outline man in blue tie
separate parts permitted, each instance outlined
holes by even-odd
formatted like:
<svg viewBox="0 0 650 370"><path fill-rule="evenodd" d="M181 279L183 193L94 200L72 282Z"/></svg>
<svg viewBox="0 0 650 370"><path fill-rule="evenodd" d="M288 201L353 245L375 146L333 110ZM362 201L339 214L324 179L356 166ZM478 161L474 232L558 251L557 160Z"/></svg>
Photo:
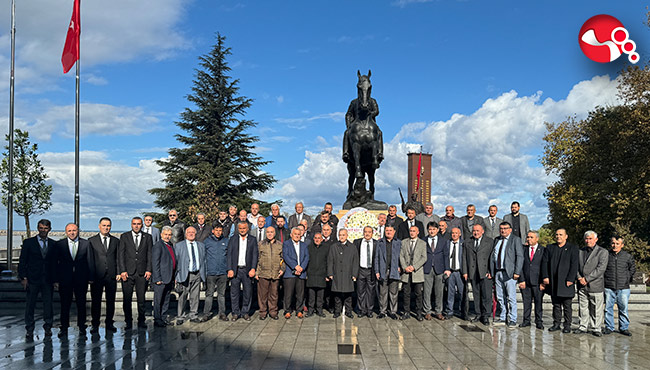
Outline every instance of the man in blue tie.
<svg viewBox="0 0 650 370"><path fill-rule="evenodd" d="M181 291L178 301L178 308L177 325L182 325L187 315L183 314L185 304L189 298L190 311L189 316L190 321L196 323L200 322L198 314L200 295L200 286L202 281L206 281L204 257L205 253L205 247L203 243L196 240L196 230L192 225L185 230L185 239L175 244L174 248L177 259L177 266L176 281Z"/></svg>

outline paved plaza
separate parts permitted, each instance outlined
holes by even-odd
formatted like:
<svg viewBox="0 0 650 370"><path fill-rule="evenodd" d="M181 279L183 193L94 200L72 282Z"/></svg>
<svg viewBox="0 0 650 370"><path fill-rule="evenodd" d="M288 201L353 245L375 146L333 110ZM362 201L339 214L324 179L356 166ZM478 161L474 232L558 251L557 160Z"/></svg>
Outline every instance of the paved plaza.
<svg viewBox="0 0 650 370"><path fill-rule="evenodd" d="M260 321L255 313L252 321L222 322L215 318L205 323L191 323L162 329L154 327L149 319L147 329L124 331L122 317L117 317L118 332L107 334L102 327L99 334L80 338L76 330L71 328L68 341L57 339L58 328L52 338L43 338L42 321L38 321L33 341L26 341L21 303L1 303L0 314L0 369L245 369L541 369L650 369L650 312L631 312L631 338L615 333L598 338L590 335L552 333L531 328L509 329L505 327L476 325L455 318L448 321L395 321L387 319L312 317L301 320L296 318ZM552 320L545 314L546 328Z"/></svg>

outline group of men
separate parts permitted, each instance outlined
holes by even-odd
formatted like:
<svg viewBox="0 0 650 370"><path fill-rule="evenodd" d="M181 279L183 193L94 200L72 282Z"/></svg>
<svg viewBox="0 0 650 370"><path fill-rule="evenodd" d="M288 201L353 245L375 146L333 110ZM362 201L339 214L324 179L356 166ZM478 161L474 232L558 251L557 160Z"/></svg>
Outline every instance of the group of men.
<svg viewBox="0 0 650 370"><path fill-rule="evenodd" d="M154 293L153 308L154 326L163 327L210 320L213 316L213 296L217 293L217 315L220 320L252 320L253 294L256 289L260 320L279 318L279 295L283 292L283 316L303 318L315 315L323 317L326 305L336 318L343 314L393 319L446 320L454 316L488 325L495 314L494 325L517 326L516 288L520 289L525 306L520 327L531 326L531 312L534 304L536 328L543 329L542 296L549 293L553 304L553 324L548 331L571 332L572 315L571 304L577 289L580 323L575 333L609 334L614 331L613 305L618 305L619 333L630 335L627 311L631 280L635 270L632 255L622 250L624 239L613 236L610 251L598 246L596 232L586 231L582 249L568 242L565 229L556 230L556 242L545 247L539 245L539 234L532 230L517 201L512 203L511 212L500 219L496 205L489 206L487 218L476 215L475 205L467 205L467 216L457 217L452 206L447 206L442 217L433 214L433 204L427 203L419 216L412 208L406 210L406 219L399 218L396 206L390 206L387 214L378 214L378 226L363 228L363 237L350 242L346 228L337 229L338 221L329 202L314 220L304 213L304 205L299 202L287 222L278 205L273 205L269 216L260 215L258 204L252 204L250 212L232 206L209 225L204 214L198 214L194 225L189 226L178 220L177 210L170 210L160 230L153 226L152 216L132 218L130 231L117 238L111 234L111 219L104 217L99 222L99 233L87 240L79 238L76 224L65 225L66 237L57 242L47 237L52 225L47 219L38 221L38 236L24 240L19 266L19 277L28 294L25 315L27 337L34 336L34 306L40 292L44 305L45 335L52 335L53 316L52 301L53 291L58 290L61 298L61 337L67 337L71 304L74 296L77 308L77 324L82 335L86 333L86 293L90 284L91 298L91 334L99 331L103 293L106 301L105 330L114 332L115 297L118 282L122 287L125 330L133 328L132 298L134 289L137 297L137 326L145 329L145 292L150 285ZM179 295L175 322L167 315L171 293L174 289ZM470 319L468 292L471 283L475 315ZM201 284L206 286L203 312L199 313ZM227 315L225 295L230 285L230 319ZM402 311L397 310L400 287L402 294ZM601 328L606 300L605 329Z"/></svg>

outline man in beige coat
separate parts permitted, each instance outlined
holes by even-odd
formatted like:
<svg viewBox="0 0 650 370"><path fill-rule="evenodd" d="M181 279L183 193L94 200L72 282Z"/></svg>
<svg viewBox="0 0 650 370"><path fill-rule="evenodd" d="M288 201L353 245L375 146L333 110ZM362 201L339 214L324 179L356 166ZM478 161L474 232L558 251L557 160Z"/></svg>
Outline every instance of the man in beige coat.
<svg viewBox="0 0 650 370"><path fill-rule="evenodd" d="M609 256L607 250L597 245L598 238L596 233L590 230L584 234L585 246L579 252L579 265L577 277L578 296L579 308L579 328L575 329L574 333L579 334L583 334L591 331L593 335L598 337L602 336L601 329L604 317L604 274L607 268Z"/></svg>
<svg viewBox="0 0 650 370"><path fill-rule="evenodd" d="M419 231L418 227L414 225L409 228L409 238L402 240L402 247L400 253L400 265L402 270L401 280L403 284L403 300L404 312L400 319L405 320L410 317L411 303L411 290L415 290L416 304L416 309L415 316L419 322L423 320L423 294L424 272L423 267L427 259L426 243L419 237Z"/></svg>

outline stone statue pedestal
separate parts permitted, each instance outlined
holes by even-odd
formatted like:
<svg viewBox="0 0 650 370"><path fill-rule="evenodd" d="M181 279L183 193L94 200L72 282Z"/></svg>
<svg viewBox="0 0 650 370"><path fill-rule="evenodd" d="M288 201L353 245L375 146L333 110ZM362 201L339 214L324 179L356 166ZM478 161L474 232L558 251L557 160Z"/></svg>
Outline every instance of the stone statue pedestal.
<svg viewBox="0 0 650 370"><path fill-rule="evenodd" d="M388 210L388 204L382 201L375 200L373 195L366 187L366 183L365 178L357 178L352 193L347 198L345 203L343 205L343 209L349 210L358 207L362 207L368 210Z"/></svg>

